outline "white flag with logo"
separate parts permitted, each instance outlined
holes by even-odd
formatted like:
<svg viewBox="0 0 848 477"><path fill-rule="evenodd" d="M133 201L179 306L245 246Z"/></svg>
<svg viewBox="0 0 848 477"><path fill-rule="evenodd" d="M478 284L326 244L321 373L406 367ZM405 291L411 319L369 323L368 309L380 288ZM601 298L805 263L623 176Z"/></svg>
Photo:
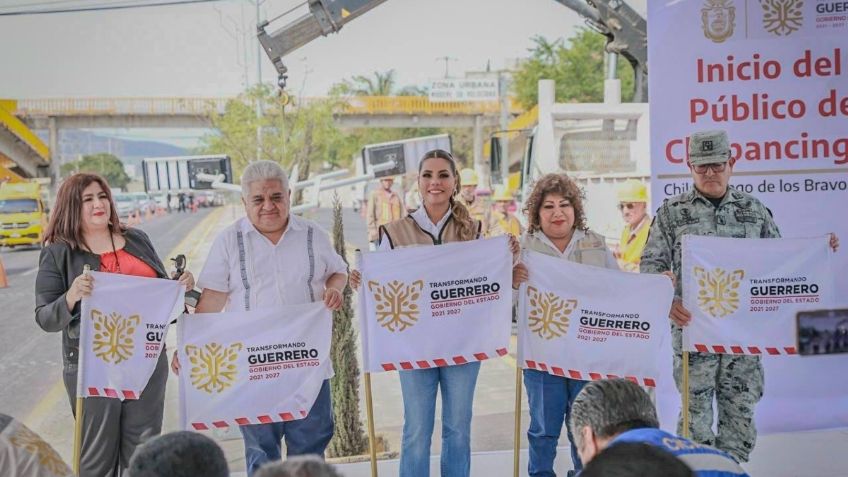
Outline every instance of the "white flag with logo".
<svg viewBox="0 0 848 477"><path fill-rule="evenodd" d="M708 237L685 235L682 244L683 305L692 313L692 322L683 330L684 349L690 351L735 354L791 355L797 353L795 315L799 311L832 307L833 279L830 263L829 237L780 239L747 239Z"/></svg>
<svg viewBox="0 0 848 477"><path fill-rule="evenodd" d="M164 340L170 321L183 311L184 286L175 280L157 279L100 272L90 272L94 280L93 293L82 300L80 322L80 374L77 385L78 397L105 397L121 399L138 399L153 373L164 346Z"/></svg>
<svg viewBox="0 0 848 477"><path fill-rule="evenodd" d="M647 386L656 386L660 359L671 356L670 330L668 315L673 296L671 281L666 276L628 273L576 263L527 250L523 259L529 271L529 280L519 289L518 320L518 359L522 367L543 371L554 375L583 380L623 377Z"/></svg>
<svg viewBox="0 0 848 477"><path fill-rule="evenodd" d="M384 252L364 253L361 258L362 285L359 292L364 368L370 372L417 369L463 364L506 354L511 330L511 257L506 236L491 239L452 243L436 246L406 248Z"/></svg>
<svg viewBox="0 0 848 477"><path fill-rule="evenodd" d="M330 346L332 333L332 314L321 301L308 304L253 311L184 315L178 323L178 338L181 368L180 379L180 406L183 429L203 430L230 426L290 421L305 418L316 400L325 379L331 376Z"/></svg>

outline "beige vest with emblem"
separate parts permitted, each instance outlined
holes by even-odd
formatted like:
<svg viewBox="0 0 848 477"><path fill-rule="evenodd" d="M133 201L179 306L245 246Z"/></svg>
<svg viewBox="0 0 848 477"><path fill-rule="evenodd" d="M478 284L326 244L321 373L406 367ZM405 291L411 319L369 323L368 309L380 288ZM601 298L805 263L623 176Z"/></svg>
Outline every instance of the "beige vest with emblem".
<svg viewBox="0 0 848 477"><path fill-rule="evenodd" d="M607 250L604 237L592 231L587 230L582 238L576 242L575 246L567 258L570 261L587 265L602 267L606 268L607 258ZM541 234L541 230L534 233L525 233L521 239L522 248L545 254L546 255L558 257L560 256L555 250L538 238L535 234Z"/></svg>
<svg viewBox="0 0 848 477"><path fill-rule="evenodd" d="M459 228L457 222L453 216L449 217L439 236L435 237L421 228L411 215L402 219L391 222L380 227L380 242L385 235L389 240L390 245L392 249L408 247L432 245L438 245L444 243L464 241L459 237ZM477 231L477 237L480 233L480 222L473 219L473 226Z"/></svg>

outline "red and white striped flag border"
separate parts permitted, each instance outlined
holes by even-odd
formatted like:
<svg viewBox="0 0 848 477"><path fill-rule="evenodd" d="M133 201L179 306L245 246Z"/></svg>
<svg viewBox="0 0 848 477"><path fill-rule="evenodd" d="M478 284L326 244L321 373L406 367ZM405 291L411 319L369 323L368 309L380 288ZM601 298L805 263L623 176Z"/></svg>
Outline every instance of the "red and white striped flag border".
<svg viewBox="0 0 848 477"><path fill-rule="evenodd" d="M701 353L724 354L755 355L797 355L797 349L794 347L773 347L751 346L729 345L709 345L697 343L693 345L696 351Z"/></svg>
<svg viewBox="0 0 848 477"><path fill-rule="evenodd" d="M119 398L126 400L137 400L139 397L134 390L119 390L111 388L86 387L86 392L84 397L96 397Z"/></svg>
<svg viewBox="0 0 848 477"><path fill-rule="evenodd" d="M596 372L583 372L576 370L566 369L531 360L525 360L526 368L547 372L557 376L581 380L594 380L624 378L635 383L649 387L656 387L656 379L648 377L622 376L612 374L607 374Z"/></svg>
<svg viewBox="0 0 848 477"><path fill-rule="evenodd" d="M309 411L303 410L293 412L286 412L274 414L269 414L258 416L252 418L244 417L235 418L230 420L219 420L208 423L202 422L194 422L190 423L193 429L198 430L207 430L215 428L226 428L232 426L239 426L257 424L267 424L277 422L287 422L305 418L307 417Z"/></svg>
<svg viewBox="0 0 848 477"><path fill-rule="evenodd" d="M464 355L459 355L448 358L438 358L427 360L404 361L396 363L380 363L384 371L410 370L417 369L427 369L431 368L465 364L470 362L486 360L498 356L503 356L509 353L506 348L499 348L493 353L488 353L482 352L474 353L470 356Z"/></svg>

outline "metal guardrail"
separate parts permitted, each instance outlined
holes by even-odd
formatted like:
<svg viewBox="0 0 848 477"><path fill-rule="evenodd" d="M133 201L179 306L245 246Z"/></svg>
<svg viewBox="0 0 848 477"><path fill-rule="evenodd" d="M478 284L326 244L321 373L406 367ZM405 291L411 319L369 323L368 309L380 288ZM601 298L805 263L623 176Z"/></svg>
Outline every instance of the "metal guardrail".
<svg viewBox="0 0 848 477"><path fill-rule="evenodd" d="M20 117L130 115L147 115L202 116L214 111L222 114L228 102L238 98L66 98L26 99L18 101L16 115ZM500 102L430 102L427 97L411 96L355 96L339 100L340 114L359 115L461 115L500 114ZM296 109L299 104L305 105L330 99L318 97L316 98L295 98L291 108ZM515 101L511 101L510 109L512 113L524 112Z"/></svg>

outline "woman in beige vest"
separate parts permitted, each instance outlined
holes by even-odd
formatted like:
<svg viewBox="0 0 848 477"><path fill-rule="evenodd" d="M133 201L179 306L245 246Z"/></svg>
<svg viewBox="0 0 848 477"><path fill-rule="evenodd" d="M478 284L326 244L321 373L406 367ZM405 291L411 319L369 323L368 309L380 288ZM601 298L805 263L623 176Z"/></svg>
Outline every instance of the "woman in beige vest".
<svg viewBox="0 0 848 477"><path fill-rule="evenodd" d="M480 362L399 372L404 404L404 422L399 476L404 477L429 477L430 447L434 424L437 389L441 389L442 401L442 433L441 476L446 477L466 477L470 475L470 437L473 399ZM449 152L437 149L426 153L419 164L418 184L422 206L412 212L406 217L381 226L378 250L389 250L403 247L440 245L444 243L474 240L481 236L481 223L472 218L464 205L456 199L461 186L454 159ZM361 279L360 272L353 270L350 277L351 286L358 289ZM518 242L512 237L510 246L514 255L519 251Z"/></svg>
<svg viewBox="0 0 848 477"><path fill-rule="evenodd" d="M604 237L587 229L580 188L566 174L548 174L541 178L535 185L526 203L525 209L529 226L521 241L521 248L579 263L619 270L617 263L611 251L606 247ZM523 374L529 402L531 422L528 432L529 450L528 472L530 476L554 476L553 465L563 422L570 414L572 402L584 385L585 381L562 377L531 369L524 369ZM513 287L518 288L521 283L527 281L530 272L523 263L517 263L513 269ZM573 475L582 468L570 430L567 429L574 469L568 475Z"/></svg>

